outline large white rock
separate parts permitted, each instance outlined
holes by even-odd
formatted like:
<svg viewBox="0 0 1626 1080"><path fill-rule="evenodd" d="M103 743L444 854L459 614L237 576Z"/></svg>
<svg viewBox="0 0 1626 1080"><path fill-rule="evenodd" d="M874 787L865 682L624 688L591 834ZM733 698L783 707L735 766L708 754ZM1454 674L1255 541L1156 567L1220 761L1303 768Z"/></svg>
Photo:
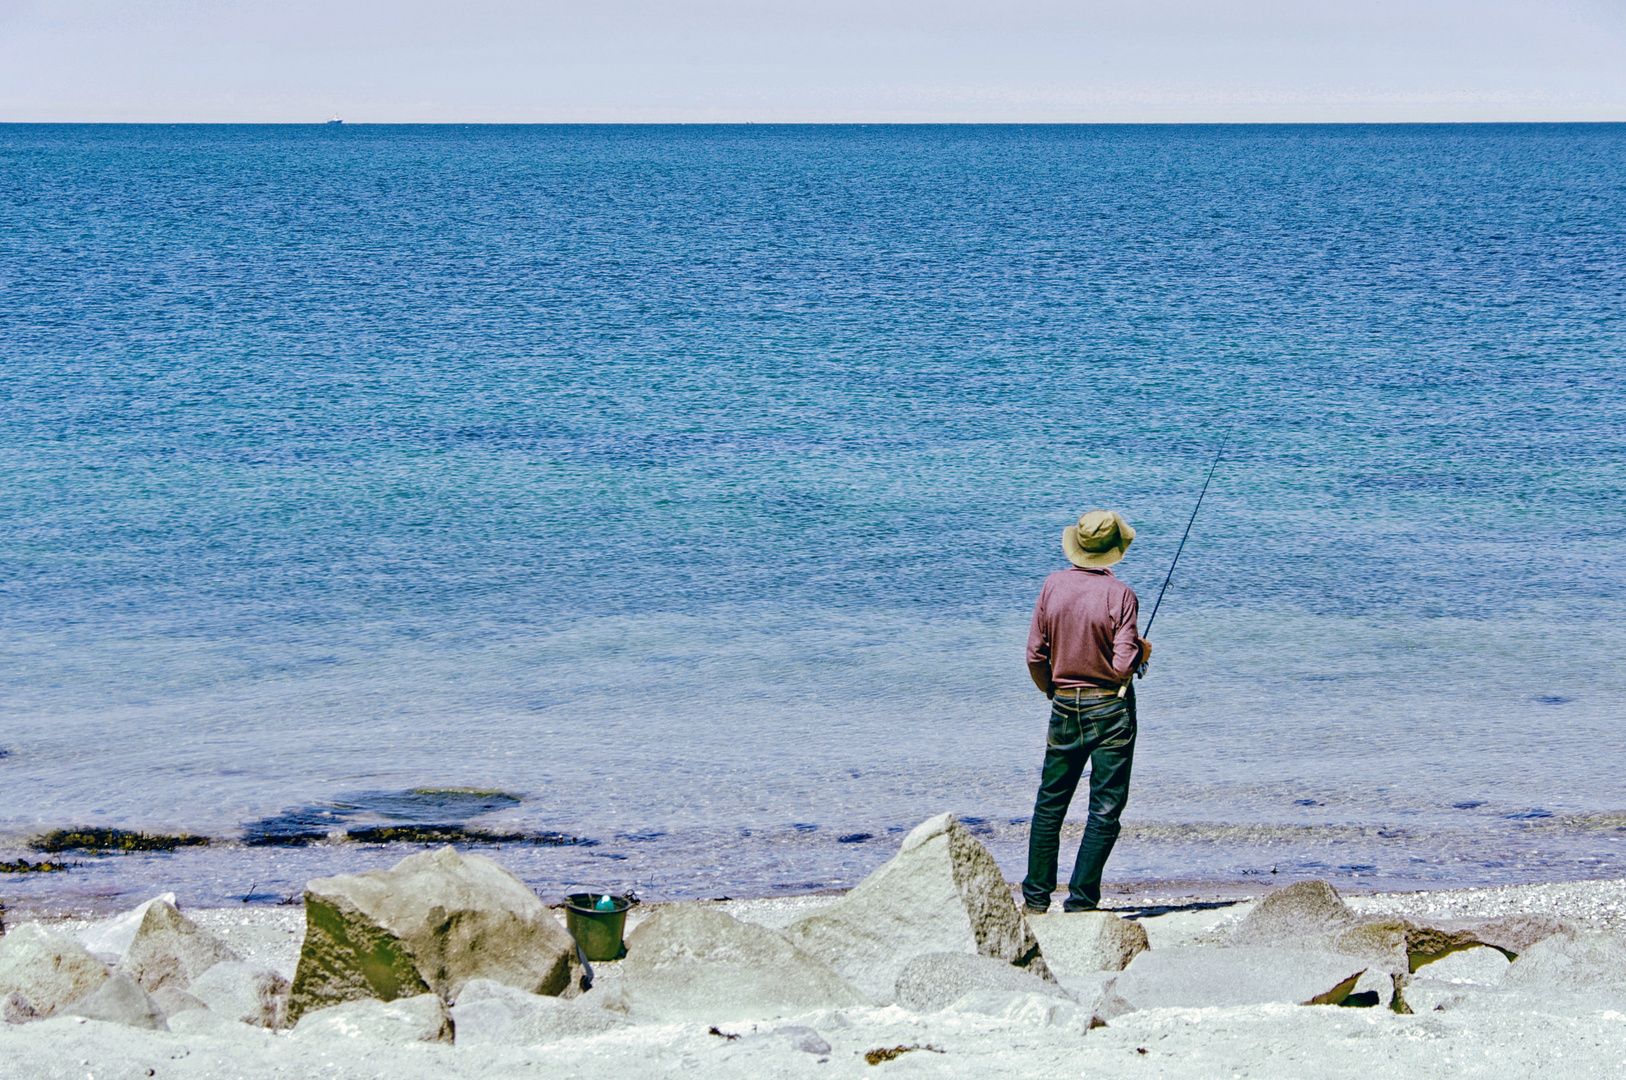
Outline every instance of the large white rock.
<svg viewBox="0 0 1626 1080"><path fill-rule="evenodd" d="M494 861L476 854L462 855L450 846L410 856L389 870L312 880L305 891L307 930L290 998L289 1015L294 1022L307 1011L345 1001L373 998L387 1001L432 991L451 1001L470 979L487 978L533 993L572 996L580 992L581 969L572 937L526 884Z"/></svg>
<svg viewBox="0 0 1626 1080"><path fill-rule="evenodd" d="M31 922L14 927L0 939L0 999L16 992L38 1016L47 1018L61 1008L84 997L108 978L107 967L69 937L49 931L39 924Z"/></svg>
<svg viewBox="0 0 1626 1080"><path fill-rule="evenodd" d="M900 972L911 959L922 954L954 952L985 956L1023 967L1040 978L1050 978L1034 933L1013 900L1011 892L992 856L947 812L923 822L905 837L898 855L878 869L836 903L792 922L785 933L799 948L826 963L878 1003L890 1002Z"/></svg>
<svg viewBox="0 0 1626 1080"><path fill-rule="evenodd" d="M120 963L141 925L149 908L159 902L177 905L176 893L166 892L139 905L130 911L93 923L76 934L76 938L84 948L99 959L111 965Z"/></svg>
<svg viewBox="0 0 1626 1080"><path fill-rule="evenodd" d="M456 1002L450 1009L458 1045L536 1045L574 1036L593 1034L628 1025L626 1019L579 998L571 1000L532 994L490 980L476 979L466 983Z"/></svg>
<svg viewBox="0 0 1626 1080"><path fill-rule="evenodd" d="M1106 912L1088 912L1029 915L1027 919L1039 943L1046 966L1056 975L1097 971L1122 971L1135 956L1149 947L1147 931L1137 923Z"/></svg>
<svg viewBox="0 0 1626 1080"><path fill-rule="evenodd" d="M641 1018L716 1022L771 1018L869 1004L864 995L846 979L772 930L738 921L718 910L697 904L672 904L646 920L628 937L619 985L606 1003Z"/></svg>
<svg viewBox="0 0 1626 1080"><path fill-rule="evenodd" d="M215 965L192 982L189 993L213 1011L236 1021L258 1027L276 1030L285 1026L290 983L277 972L245 962L224 962Z"/></svg>
<svg viewBox="0 0 1626 1080"><path fill-rule="evenodd" d="M162 1010L134 977L124 972L116 972L89 994L64 1010L68 1014L127 1026L152 1030L168 1030Z"/></svg>
<svg viewBox="0 0 1626 1080"><path fill-rule="evenodd" d="M1356 913L1346 905L1339 893L1328 882L1309 879L1275 890L1258 902L1232 933L1233 944L1245 946L1280 947L1307 937L1328 938L1354 925L1358 920Z"/></svg>
<svg viewBox="0 0 1626 1080"><path fill-rule="evenodd" d="M993 991L1010 994L1038 994L1071 1001L1070 995L1054 981L1041 979L1004 961L967 953L932 953L914 957L900 972L895 989L894 1003L918 1012L934 1012L947 1008L968 994L980 991Z"/></svg>
<svg viewBox="0 0 1626 1080"><path fill-rule="evenodd" d="M1503 986L1546 990L1582 991L1599 990L1626 992L1626 940L1609 933L1576 931L1553 935L1533 944L1512 963L1502 980Z"/></svg>
<svg viewBox="0 0 1626 1080"><path fill-rule="evenodd" d="M1304 950L1244 947L1224 948L1193 947L1146 951L1138 955L1114 982L1099 1012L1105 1020L1129 1011L1171 1007L1188 1008L1286 1003L1291 1004L1340 1004L1354 988L1365 968L1359 959L1336 954Z"/></svg>
<svg viewBox="0 0 1626 1080"><path fill-rule="evenodd" d="M292 1034L299 1039L345 1039L392 1044L453 1041L453 1024L444 1004L437 994L426 993L387 1002L375 999L361 999L309 1012L300 1018Z"/></svg>
<svg viewBox="0 0 1626 1080"><path fill-rule="evenodd" d="M119 970L131 974L150 995L169 985L184 990L198 977L218 963L239 960L239 956L217 936L188 919L172 904L160 898L148 904L135 934L124 954Z"/></svg>

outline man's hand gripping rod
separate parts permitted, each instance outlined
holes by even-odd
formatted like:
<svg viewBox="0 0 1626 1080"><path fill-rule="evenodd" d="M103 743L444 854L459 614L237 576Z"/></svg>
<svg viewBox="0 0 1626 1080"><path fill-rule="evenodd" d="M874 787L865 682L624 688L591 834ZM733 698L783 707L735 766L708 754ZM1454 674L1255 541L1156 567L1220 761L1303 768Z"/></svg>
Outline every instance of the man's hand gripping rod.
<svg viewBox="0 0 1626 1080"><path fill-rule="evenodd" d="M1229 435L1228 431L1221 443L1215 459L1200 491L1199 496L1168 573L1161 587L1151 615L1148 620L1147 627L1144 637L1149 638L1152 626L1164 595L1169 585L1186 541L1189 536L1209 484L1221 460ZM1121 699L1125 697L1133 677L1137 675L1143 677L1149 665L1149 659L1138 664L1131 676L1125 680L1117 695Z"/></svg>

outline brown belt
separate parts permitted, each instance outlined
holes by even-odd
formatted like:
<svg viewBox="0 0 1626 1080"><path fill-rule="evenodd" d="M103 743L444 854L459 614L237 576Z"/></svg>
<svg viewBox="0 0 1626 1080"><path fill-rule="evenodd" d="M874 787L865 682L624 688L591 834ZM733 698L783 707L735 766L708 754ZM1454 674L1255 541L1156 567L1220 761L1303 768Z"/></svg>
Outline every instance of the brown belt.
<svg viewBox="0 0 1626 1080"><path fill-rule="evenodd" d="M1083 687L1071 687L1067 688L1053 688L1053 696L1059 698L1068 698L1073 700L1116 697L1119 692L1119 688Z"/></svg>

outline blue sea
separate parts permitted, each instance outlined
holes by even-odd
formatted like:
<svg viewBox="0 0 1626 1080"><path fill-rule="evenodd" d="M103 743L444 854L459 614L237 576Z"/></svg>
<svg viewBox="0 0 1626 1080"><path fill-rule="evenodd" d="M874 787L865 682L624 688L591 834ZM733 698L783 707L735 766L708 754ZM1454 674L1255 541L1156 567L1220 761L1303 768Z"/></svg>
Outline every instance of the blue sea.
<svg viewBox="0 0 1626 1080"><path fill-rule="evenodd" d="M1019 879L1048 713L1022 662L1027 623L1043 575L1063 566L1060 530L1087 508L1117 508L1139 533L1120 571L1150 612L1208 469L1225 450L1156 620L1126 832L1107 870L1111 886L1323 877L1354 890L1597 878L1626 874L1626 257L1626 125L838 127L8 126L0 139L0 859L64 860L67 872L0 876L0 902L105 907L174 887L188 903L276 902L314 876L393 863L435 830L503 861L550 899L588 885L665 898L768 895L848 887L891 855L901 832L943 809L959 813ZM95 828L213 838L166 854L41 853L28 845L55 829Z"/></svg>

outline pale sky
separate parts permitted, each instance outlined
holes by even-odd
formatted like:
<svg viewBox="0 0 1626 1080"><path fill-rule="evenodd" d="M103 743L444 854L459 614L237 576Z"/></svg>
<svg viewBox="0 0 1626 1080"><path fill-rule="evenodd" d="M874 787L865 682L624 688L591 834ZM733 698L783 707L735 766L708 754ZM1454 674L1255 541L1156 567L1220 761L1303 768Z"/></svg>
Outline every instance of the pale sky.
<svg viewBox="0 0 1626 1080"><path fill-rule="evenodd" d="M614 2L373 0L0 0L0 121L312 122L336 113L349 122L1421 121L1626 120L1626 0L1118 0L1008 0L1002 3L955 0L618 0Z"/></svg>

